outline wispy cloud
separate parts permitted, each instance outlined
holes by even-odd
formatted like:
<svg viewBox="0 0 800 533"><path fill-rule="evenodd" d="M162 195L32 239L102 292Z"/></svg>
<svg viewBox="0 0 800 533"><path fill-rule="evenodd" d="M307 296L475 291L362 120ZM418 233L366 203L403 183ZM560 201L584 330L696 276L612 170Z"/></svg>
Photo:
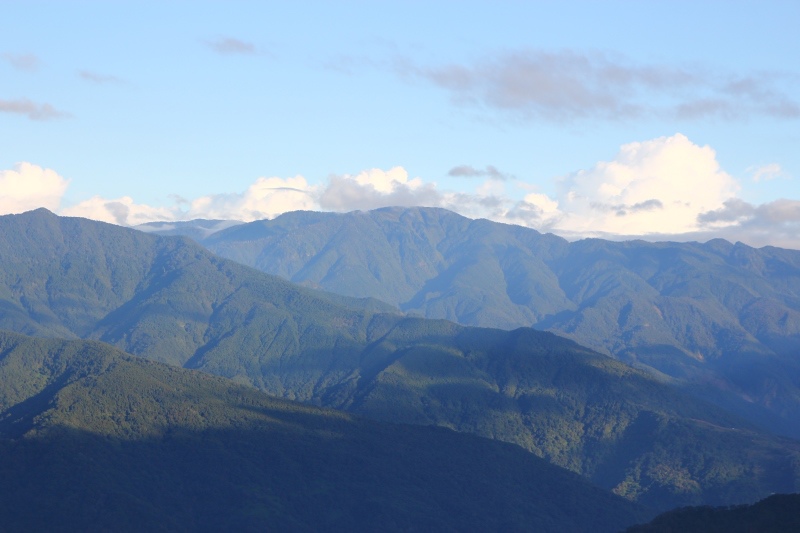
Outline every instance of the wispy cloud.
<svg viewBox="0 0 800 533"><path fill-rule="evenodd" d="M788 178L788 176L780 165L776 163L765 164L767 165L749 167L745 170L751 175L751 179L756 182L765 181L781 178Z"/></svg>
<svg viewBox="0 0 800 533"><path fill-rule="evenodd" d="M741 75L661 64L638 64L625 58L597 53L583 53L567 50L555 52L536 50L522 50L470 63L429 66L414 65L407 61L398 61L395 66L399 73L424 79L449 92L455 103L499 110L524 119L569 120L592 118L619 120L651 116L686 119L714 118L732 120L754 115L763 115L785 119L800 119L800 104L779 89L780 83L788 80L788 75L773 72L769 75Z"/></svg>
<svg viewBox="0 0 800 533"><path fill-rule="evenodd" d="M779 73L758 73L760 74L735 78L721 86L721 92L727 95L736 101L749 104L757 113L780 118L800 118L800 105L768 84L763 80L774 80L786 77ZM795 75L792 81L796 84L800 79Z"/></svg>
<svg viewBox="0 0 800 533"><path fill-rule="evenodd" d="M250 55L256 53L256 48L254 44L231 37L224 37L213 40L204 41L211 49L220 54L227 55Z"/></svg>
<svg viewBox="0 0 800 533"><path fill-rule="evenodd" d="M124 81L116 76L101 74L86 70L78 70L78 76L83 80L98 84L115 83L121 83Z"/></svg>
<svg viewBox="0 0 800 533"><path fill-rule="evenodd" d="M450 169L448 175L452 177L485 178L504 181L510 178L511 176L500 171L494 165L488 165L482 169L478 169L468 165L460 165Z"/></svg>
<svg viewBox="0 0 800 533"><path fill-rule="evenodd" d="M119 225L130 226L155 221L176 220L177 210L170 208L154 207L143 204L138 204L129 196L113 199L106 199L99 196L94 196L75 205L61 210L59 214L67 216L74 216L92 219Z"/></svg>
<svg viewBox="0 0 800 533"><path fill-rule="evenodd" d="M3 53L0 57L18 70L29 71L33 71L37 70L40 64L40 61L38 57L32 54L15 54Z"/></svg>
<svg viewBox="0 0 800 533"><path fill-rule="evenodd" d="M24 98L23 99L7 100L0 99L0 112L19 114L27 116L31 120L43 121L70 117L70 114L56 109L51 105L47 103L40 104Z"/></svg>

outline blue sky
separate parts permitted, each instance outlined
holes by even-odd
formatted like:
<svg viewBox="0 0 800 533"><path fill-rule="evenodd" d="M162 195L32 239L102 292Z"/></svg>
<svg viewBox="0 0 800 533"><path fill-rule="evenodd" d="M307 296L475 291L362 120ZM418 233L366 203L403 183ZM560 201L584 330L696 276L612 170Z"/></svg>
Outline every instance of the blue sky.
<svg viewBox="0 0 800 533"><path fill-rule="evenodd" d="M796 35L799 2L641 2L233 2L38 2L0 2L4 25L0 44L0 213L14 213L41 206L60 213L131 225L149 221L212 218L254 220L296 209L351 210L393 205L432 205L576 238L587 237L705 240L717 236L753 244L800 248L800 45Z"/></svg>

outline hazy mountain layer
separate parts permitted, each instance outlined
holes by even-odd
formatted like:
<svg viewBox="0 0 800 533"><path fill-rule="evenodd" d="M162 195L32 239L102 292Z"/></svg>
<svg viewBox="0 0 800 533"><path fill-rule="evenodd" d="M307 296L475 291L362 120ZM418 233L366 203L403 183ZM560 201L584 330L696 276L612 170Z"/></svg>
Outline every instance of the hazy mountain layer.
<svg viewBox="0 0 800 533"><path fill-rule="evenodd" d="M347 214L296 212L215 232L201 242L215 253L301 284L351 296L374 297L428 318L443 318L463 324L511 329L525 325L552 331L627 362L657 370L695 385L698 393L784 434L800 437L800 302L800 252L769 247L757 249L720 240L703 243L614 242L595 239L572 242L522 227L469 219L438 208L388 208Z"/></svg>
<svg viewBox="0 0 800 533"><path fill-rule="evenodd" d="M77 531L185 531L453 530L614 531L648 516L633 504L593 486L575 474L553 466L515 446L440 429L379 423L274 398L227 380L131 357L99 342L35 339L0 331L0 523L2 530Z"/></svg>
<svg viewBox="0 0 800 533"><path fill-rule="evenodd" d="M0 218L1 326L34 334L102 339L139 356L222 375L283 397L334 407L385 420L440 425L516 443L560 466L565 466L622 495L662 509L689 503L733 503L753 501L770 493L795 490L798 477L797 443L763 435L741 419L689 398L651 376L551 334L528 329L511 332L463 327L452 323L381 313L379 304L336 297L306 289L215 256L187 239L159 237L84 219L59 218L44 210Z"/></svg>
<svg viewBox="0 0 800 533"><path fill-rule="evenodd" d="M148 233L154 233L159 235L172 236L187 236L198 241L203 239L218 231L243 223L239 221L229 220L217 220L195 219L190 221L160 222L152 222L143 224L136 226L136 229Z"/></svg>

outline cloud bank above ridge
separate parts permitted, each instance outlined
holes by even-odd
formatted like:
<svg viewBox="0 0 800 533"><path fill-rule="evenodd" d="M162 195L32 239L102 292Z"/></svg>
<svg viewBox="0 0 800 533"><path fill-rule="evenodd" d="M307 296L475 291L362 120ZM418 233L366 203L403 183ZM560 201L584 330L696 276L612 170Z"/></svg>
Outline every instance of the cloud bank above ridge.
<svg viewBox="0 0 800 533"><path fill-rule="evenodd" d="M70 181L51 171L26 162L0 173L0 212L15 213L42 206L68 216L79 216L131 227L145 222L190 220L199 218L248 221L269 218L294 210L348 211L373 209L388 206L421 206L446 208L470 217L517 224L575 239L583 237L698 240L720 237L757 246L769 244L800 249L800 200L782 199L756 206L738 197L740 183L721 168L711 147L695 145L683 134L676 135L622 145L614 158L557 178L556 194L552 197L519 180L499 180L489 171L477 171L462 165L458 173L485 180L469 193L442 189L436 182L410 176L404 168L371 169L355 174L332 175L320 183L311 183L304 177L260 177L242 192L207 195L191 199L175 197L172 206L160 207L137 203L129 196L109 200L96 196L67 207L59 206ZM771 163L753 171L754 180L779 172L780 166Z"/></svg>

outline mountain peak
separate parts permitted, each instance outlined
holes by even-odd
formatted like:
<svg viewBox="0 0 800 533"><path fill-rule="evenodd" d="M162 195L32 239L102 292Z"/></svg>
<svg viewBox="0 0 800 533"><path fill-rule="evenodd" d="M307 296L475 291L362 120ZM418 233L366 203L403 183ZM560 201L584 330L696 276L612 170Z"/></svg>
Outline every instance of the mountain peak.
<svg viewBox="0 0 800 533"><path fill-rule="evenodd" d="M44 207L40 207L35 209L29 210L21 213L15 214L8 214L2 216L16 216L35 217L39 217L58 218L58 215L57 215L48 209Z"/></svg>

